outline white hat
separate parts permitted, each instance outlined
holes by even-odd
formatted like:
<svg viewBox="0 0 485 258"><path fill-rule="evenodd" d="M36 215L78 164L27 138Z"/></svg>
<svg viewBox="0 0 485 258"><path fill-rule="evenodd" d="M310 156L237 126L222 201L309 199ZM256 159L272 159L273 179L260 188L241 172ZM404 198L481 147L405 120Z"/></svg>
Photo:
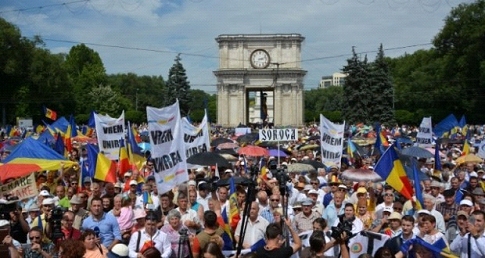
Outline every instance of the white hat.
<svg viewBox="0 0 485 258"><path fill-rule="evenodd" d="M40 210L38 206L36 205L38 204L33 203L35 204L33 204L29 207L28 207L27 211L29 212L34 211L38 211Z"/></svg>
<svg viewBox="0 0 485 258"><path fill-rule="evenodd" d="M303 190L306 191L312 190L313 189L312 185L308 184L305 185Z"/></svg>
<svg viewBox="0 0 485 258"><path fill-rule="evenodd" d="M304 160L309 160L310 159L309 156L305 156L301 159Z"/></svg>
<svg viewBox="0 0 485 258"><path fill-rule="evenodd" d="M297 161L297 159L295 158L291 158L291 161Z"/></svg>
<svg viewBox="0 0 485 258"><path fill-rule="evenodd" d="M460 205L464 205L468 206L473 207L473 203L469 200L468 199L464 199L460 201Z"/></svg>
<svg viewBox="0 0 485 258"><path fill-rule="evenodd" d="M47 198L42 201L42 205L53 205L55 204L55 200L51 198Z"/></svg>
<svg viewBox="0 0 485 258"><path fill-rule="evenodd" d="M10 222L7 220L0 220L0 227L4 227L5 226L10 225Z"/></svg>
<svg viewBox="0 0 485 258"><path fill-rule="evenodd" d="M391 207L384 207L383 212L387 212L392 213L393 212L393 208Z"/></svg>
<svg viewBox="0 0 485 258"><path fill-rule="evenodd" d="M423 210L420 210L416 213L421 214L433 215L430 213L432 212L427 211L429 210L421 209Z"/></svg>
<svg viewBox="0 0 485 258"><path fill-rule="evenodd" d="M392 212L390 216L389 215L388 220L390 220L395 219L400 220L402 219L402 215L400 213L396 212Z"/></svg>
<svg viewBox="0 0 485 258"><path fill-rule="evenodd" d="M189 186L193 185L191 186L196 186L196 182L194 180L189 180L188 183Z"/></svg>
<svg viewBox="0 0 485 258"><path fill-rule="evenodd" d="M52 195L46 190L43 190L39 193L39 196L47 197Z"/></svg>
<svg viewBox="0 0 485 258"><path fill-rule="evenodd" d="M234 172L230 169L227 169L223 172L226 173L232 173Z"/></svg>
<svg viewBox="0 0 485 258"><path fill-rule="evenodd" d="M478 174L477 173L473 171L473 173L472 171L469 175L470 179L472 177L478 177Z"/></svg>
<svg viewBox="0 0 485 258"><path fill-rule="evenodd" d="M116 182L118 183L115 183L114 187L117 188L123 188L123 184L120 182Z"/></svg>
<svg viewBox="0 0 485 258"><path fill-rule="evenodd" d="M345 184L340 184L338 187L338 188L347 189L347 186L343 185Z"/></svg>
<svg viewBox="0 0 485 258"><path fill-rule="evenodd" d="M130 186L133 185L138 185L138 182L135 180L131 180L129 184Z"/></svg>
<svg viewBox="0 0 485 258"><path fill-rule="evenodd" d="M200 167L196 169L196 172L200 172L198 173L203 172L206 170L202 167Z"/></svg>
<svg viewBox="0 0 485 258"><path fill-rule="evenodd" d="M318 195L319 194L317 190L313 189L309 191L308 194L314 194Z"/></svg>
<svg viewBox="0 0 485 258"><path fill-rule="evenodd" d="M123 244L115 244L117 245L113 246L110 252L111 252L116 255L120 257L128 257L129 253L129 250L127 246Z"/></svg>
<svg viewBox="0 0 485 258"><path fill-rule="evenodd" d="M281 165L284 166L288 166L288 163L286 162L282 162Z"/></svg>
<svg viewBox="0 0 485 258"><path fill-rule="evenodd" d="M124 177L131 177L132 175L132 173L130 172L126 172L124 175Z"/></svg>

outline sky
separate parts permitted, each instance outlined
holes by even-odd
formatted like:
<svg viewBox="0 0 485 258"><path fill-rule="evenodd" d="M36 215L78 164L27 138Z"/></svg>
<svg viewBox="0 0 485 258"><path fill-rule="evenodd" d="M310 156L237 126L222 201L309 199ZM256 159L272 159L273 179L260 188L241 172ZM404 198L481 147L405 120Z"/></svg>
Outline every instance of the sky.
<svg viewBox="0 0 485 258"><path fill-rule="evenodd" d="M255 34L298 33L305 37L302 47L302 69L308 71L304 81L306 89L317 88L321 78L341 70L350 56L353 45L362 58L367 53L369 60L373 60L379 45L383 44L386 56L395 57L421 49L429 49L433 38L444 25L444 20L454 6L472 1L438 0L209 0L0 0L0 16L17 26L24 37L31 38L36 35L41 36L51 53L68 53L71 47L82 43L99 53L108 74L127 73L162 76L166 78L177 54L181 54L182 61L192 88L203 90L211 94L216 93L216 79L212 72L218 69L218 46L215 38L221 34Z"/></svg>

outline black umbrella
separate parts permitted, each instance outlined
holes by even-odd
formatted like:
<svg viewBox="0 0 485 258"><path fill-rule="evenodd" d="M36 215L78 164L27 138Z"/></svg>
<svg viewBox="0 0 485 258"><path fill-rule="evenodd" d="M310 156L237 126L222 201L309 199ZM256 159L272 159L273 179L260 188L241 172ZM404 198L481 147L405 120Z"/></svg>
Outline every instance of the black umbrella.
<svg viewBox="0 0 485 258"><path fill-rule="evenodd" d="M234 149L215 149L214 151L215 153L224 154L228 154L236 156L238 156L238 154L236 150Z"/></svg>
<svg viewBox="0 0 485 258"><path fill-rule="evenodd" d="M240 143L251 143L259 139L259 133L251 133L243 135L242 135L237 138L236 141Z"/></svg>
<svg viewBox="0 0 485 258"><path fill-rule="evenodd" d="M320 140L320 136L318 135L312 135L314 136L310 136L307 140L307 141L314 140Z"/></svg>
<svg viewBox="0 0 485 258"><path fill-rule="evenodd" d="M411 138L405 136L401 136L401 137L396 138L396 142L400 144L413 144L413 142Z"/></svg>
<svg viewBox="0 0 485 258"><path fill-rule="evenodd" d="M198 153L193 155L187 159L187 163L194 164L194 165L211 166L216 165L219 167L228 167L232 166L230 164L224 157L217 153L213 152L201 152L203 153Z"/></svg>
<svg viewBox="0 0 485 258"><path fill-rule="evenodd" d="M217 147L220 144L224 143L233 142L232 140L227 138L219 137L220 138L216 138L211 141L211 146Z"/></svg>

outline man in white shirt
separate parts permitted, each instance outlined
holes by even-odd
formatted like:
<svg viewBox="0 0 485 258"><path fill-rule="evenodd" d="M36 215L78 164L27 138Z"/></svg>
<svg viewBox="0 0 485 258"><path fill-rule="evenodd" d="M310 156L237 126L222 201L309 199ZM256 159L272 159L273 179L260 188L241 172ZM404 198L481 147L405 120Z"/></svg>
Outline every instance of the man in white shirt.
<svg viewBox="0 0 485 258"><path fill-rule="evenodd" d="M474 258L485 257L485 212L478 210L473 212L471 216L468 219L467 225L468 233L464 230L461 230L459 235L454 239L450 246L451 251L458 254L459 252L461 258Z"/></svg>
<svg viewBox="0 0 485 258"><path fill-rule="evenodd" d="M245 234L244 236L243 249L251 248L251 246L259 241L259 240L264 238L266 229L269 224L269 222L261 216L259 216L259 204L256 202L252 202L248 220L246 220L247 225ZM236 242L239 242L242 224L242 220L240 220L237 225L234 235Z"/></svg>
<svg viewBox="0 0 485 258"><path fill-rule="evenodd" d="M428 194L424 194L423 197L424 205L424 209L428 210L435 218L436 220L436 227L439 232L444 233L446 232L446 228L443 215L434 208L435 206L436 200L433 196Z"/></svg>
<svg viewBox="0 0 485 258"><path fill-rule="evenodd" d="M187 227L191 233L195 234L197 230L201 228L201 223L197 212L191 209L188 204L188 199L185 193L179 193L178 197L177 198L177 203L178 207L175 209L180 212L181 216L181 223ZM167 217L165 223L165 224L168 223Z"/></svg>
<svg viewBox="0 0 485 258"><path fill-rule="evenodd" d="M208 200L211 198L211 195L208 188L209 184L208 184L204 181L202 181L198 183L198 196L196 201L202 205L204 209L204 212L209 210Z"/></svg>
<svg viewBox="0 0 485 258"><path fill-rule="evenodd" d="M167 237L167 234L157 229L158 220L155 214L154 215L151 211L146 217L145 227L132 235L130 239L129 246L129 258L136 258L143 257L142 254L148 247L153 246L160 251L162 258L169 258L172 252L171 248L171 244Z"/></svg>

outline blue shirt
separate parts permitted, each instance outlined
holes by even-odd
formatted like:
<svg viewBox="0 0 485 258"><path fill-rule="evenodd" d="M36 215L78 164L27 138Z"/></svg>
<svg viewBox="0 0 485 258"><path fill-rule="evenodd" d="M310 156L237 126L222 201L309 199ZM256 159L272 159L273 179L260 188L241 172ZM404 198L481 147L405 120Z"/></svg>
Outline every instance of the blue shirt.
<svg viewBox="0 0 485 258"><path fill-rule="evenodd" d="M81 228L82 230L86 229L90 229L95 230L96 226L99 230L99 234L101 242L104 246L108 248L113 242L116 239L120 241L122 240L122 238L120 230L119 225L116 219L113 215L105 212L100 220L96 220L91 216L87 217L83 222Z"/></svg>
<svg viewBox="0 0 485 258"><path fill-rule="evenodd" d="M344 205L343 203L338 211L333 202L325 208L324 213L322 216L327 222L327 225L330 226L330 227L334 225L334 224L337 219L338 215L344 214Z"/></svg>

